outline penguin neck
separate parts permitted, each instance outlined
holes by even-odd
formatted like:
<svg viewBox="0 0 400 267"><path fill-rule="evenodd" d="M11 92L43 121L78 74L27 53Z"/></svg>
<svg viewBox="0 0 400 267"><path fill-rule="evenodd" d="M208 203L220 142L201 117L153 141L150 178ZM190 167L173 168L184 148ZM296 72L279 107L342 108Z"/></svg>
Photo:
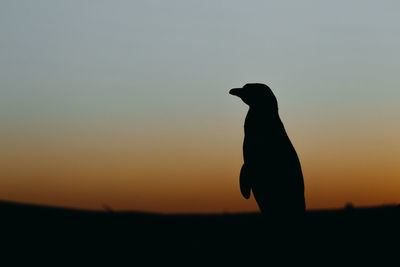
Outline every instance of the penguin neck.
<svg viewBox="0 0 400 267"><path fill-rule="evenodd" d="M279 114L277 109L272 110L270 107L258 106L250 106L248 112L248 113L251 117L258 118L263 119L261 120L276 121L276 120L280 121L280 119Z"/></svg>

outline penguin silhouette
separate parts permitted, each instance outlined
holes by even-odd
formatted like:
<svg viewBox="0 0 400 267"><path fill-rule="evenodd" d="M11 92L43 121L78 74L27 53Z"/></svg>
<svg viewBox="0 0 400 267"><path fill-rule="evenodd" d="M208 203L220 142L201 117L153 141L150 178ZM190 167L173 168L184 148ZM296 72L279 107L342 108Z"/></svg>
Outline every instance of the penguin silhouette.
<svg viewBox="0 0 400 267"><path fill-rule="evenodd" d="M248 199L252 192L262 214L275 214L288 215L303 214L305 210L304 184L300 161L280 119L278 112L278 103L272 91L267 85L258 83L249 83L240 88L230 89L229 94L240 97L249 107L244 126L245 135L243 145L243 153L244 163L240 172L240 189L243 196Z"/></svg>

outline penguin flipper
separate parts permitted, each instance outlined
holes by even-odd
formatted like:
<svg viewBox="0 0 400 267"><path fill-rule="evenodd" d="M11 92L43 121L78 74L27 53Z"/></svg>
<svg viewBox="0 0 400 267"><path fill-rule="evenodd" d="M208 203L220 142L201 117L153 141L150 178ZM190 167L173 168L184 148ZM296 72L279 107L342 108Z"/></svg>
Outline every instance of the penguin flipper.
<svg viewBox="0 0 400 267"><path fill-rule="evenodd" d="M245 199L249 199L251 194L251 185L250 180L248 176L248 172L246 170L245 164L243 164L242 168L241 168L239 181L241 194L242 194Z"/></svg>

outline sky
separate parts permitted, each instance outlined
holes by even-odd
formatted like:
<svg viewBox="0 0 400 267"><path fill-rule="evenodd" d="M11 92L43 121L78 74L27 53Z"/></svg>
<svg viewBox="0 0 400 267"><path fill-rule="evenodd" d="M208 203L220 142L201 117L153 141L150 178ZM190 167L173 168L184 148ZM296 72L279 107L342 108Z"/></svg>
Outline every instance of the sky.
<svg viewBox="0 0 400 267"><path fill-rule="evenodd" d="M348 203L358 206L400 203L400 76L400 22L398 1L339 0L335 1L246 1L224 0L121 1L1 0L0 9L0 199L30 203L89 209L102 209L104 204L116 210L132 210L168 213L199 213L250 212L258 210L254 198L245 201L240 194L238 178L242 161L243 124L248 107L237 98L228 94L229 88L240 87L249 82L259 82L269 85L278 99L280 116L302 163L307 209L341 208Z"/></svg>

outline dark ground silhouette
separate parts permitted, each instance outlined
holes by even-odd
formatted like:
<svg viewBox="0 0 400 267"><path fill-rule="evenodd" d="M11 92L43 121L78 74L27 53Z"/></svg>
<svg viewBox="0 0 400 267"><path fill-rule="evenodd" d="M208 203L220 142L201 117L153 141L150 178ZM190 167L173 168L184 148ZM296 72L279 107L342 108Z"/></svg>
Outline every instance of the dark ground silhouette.
<svg viewBox="0 0 400 267"><path fill-rule="evenodd" d="M296 262L309 261L319 256L327 257L324 261L347 255L359 255L358 253L374 255L381 249L391 254L390 250L398 248L400 209L399 205L365 208L350 208L339 210L307 211L300 221L286 221L271 217L267 219L259 213L200 215L169 215L133 212L95 211L68 209L4 202L0 202L1 238L2 244L9 249L23 255L33 251L36 257L54 255L63 259L83 254L92 256L98 260L108 256L117 257L126 257L134 263L141 256L152 254L145 259L164 262L168 259L161 256L165 254L174 259L182 259L188 257L194 261L207 260L216 257L233 263L241 258L248 259L260 256L269 259L284 254L282 260L293 259L297 253L302 255ZM297 231L300 226L302 231Z"/></svg>
<svg viewBox="0 0 400 267"><path fill-rule="evenodd" d="M244 163L241 169L240 176L240 187L242 194L246 199L249 198L252 191L261 212L266 215L276 214L285 215L302 214L305 210L304 185L303 177L300 162L296 152L287 134L278 114L278 102L271 89L266 84L251 83L239 88L234 88L229 91L230 94L240 97L249 107L244 126L245 135L243 145L243 153Z"/></svg>

